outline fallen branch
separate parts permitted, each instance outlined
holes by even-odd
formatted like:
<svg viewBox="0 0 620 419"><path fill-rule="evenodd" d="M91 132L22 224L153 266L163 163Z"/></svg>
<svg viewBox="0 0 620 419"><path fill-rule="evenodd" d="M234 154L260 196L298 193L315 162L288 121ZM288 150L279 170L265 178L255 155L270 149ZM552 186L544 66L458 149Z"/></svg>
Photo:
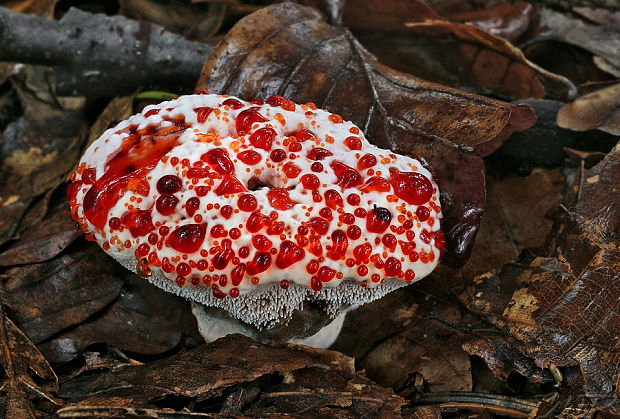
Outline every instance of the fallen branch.
<svg viewBox="0 0 620 419"><path fill-rule="evenodd" d="M120 16L111 17L88 13L72 7L60 21L45 19L16 13L0 6L0 60L53 67L56 91L60 95L110 96L134 90L140 86L160 86L176 91L192 89L200 74L201 67L213 47L209 45L189 41L181 36L166 31L160 26L151 23L134 21Z"/></svg>

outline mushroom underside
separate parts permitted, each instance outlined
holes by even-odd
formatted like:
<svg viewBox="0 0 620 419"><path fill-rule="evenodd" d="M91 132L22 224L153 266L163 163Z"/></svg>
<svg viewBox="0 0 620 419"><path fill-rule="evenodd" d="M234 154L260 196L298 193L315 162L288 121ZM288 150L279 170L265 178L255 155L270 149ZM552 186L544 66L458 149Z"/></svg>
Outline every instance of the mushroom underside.
<svg viewBox="0 0 620 419"><path fill-rule="evenodd" d="M329 323L339 315L380 298L395 290L409 284L401 280L386 277L385 282L372 287L363 287L352 281L344 281L336 287L327 288L317 291L291 283L288 289L283 289L276 283L264 286L250 293L233 298L229 296L217 299L204 284L194 285L188 282L182 287L164 276L162 272L154 271L147 279L153 284L167 291L208 307L218 308L227 312L231 317L252 326L261 332L268 333L290 325L300 329L301 333L294 334L298 337L310 336L316 332L316 327L322 327ZM125 267L135 272L136 262L125 259Z"/></svg>

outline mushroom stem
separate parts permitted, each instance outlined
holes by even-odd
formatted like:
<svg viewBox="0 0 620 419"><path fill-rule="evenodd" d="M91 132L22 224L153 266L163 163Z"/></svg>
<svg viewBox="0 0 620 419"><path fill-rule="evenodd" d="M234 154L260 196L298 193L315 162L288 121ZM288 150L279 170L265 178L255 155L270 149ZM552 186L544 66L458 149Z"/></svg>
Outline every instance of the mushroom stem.
<svg viewBox="0 0 620 419"><path fill-rule="evenodd" d="M223 316L201 304L196 303L192 303L192 311L197 320L199 332L208 343L225 336L238 333L249 337L262 343L271 344L275 342L274 337L260 331L241 321L226 315ZM288 343L295 343L325 349L332 345L338 336L342 328L346 314L346 312L342 312L335 317L332 321L320 328L317 332L310 336L305 336L293 337L287 340Z"/></svg>

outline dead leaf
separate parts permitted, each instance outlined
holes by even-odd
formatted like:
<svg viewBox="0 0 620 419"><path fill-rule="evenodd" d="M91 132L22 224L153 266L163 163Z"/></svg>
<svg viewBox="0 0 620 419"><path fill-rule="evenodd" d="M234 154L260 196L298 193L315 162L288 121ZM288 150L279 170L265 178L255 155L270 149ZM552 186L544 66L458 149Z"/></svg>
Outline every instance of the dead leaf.
<svg viewBox="0 0 620 419"><path fill-rule="evenodd" d="M558 126L576 131L584 131L596 129L615 135L620 135L620 83L614 85L583 96L571 103L566 104L558 111L557 122Z"/></svg>
<svg viewBox="0 0 620 419"><path fill-rule="evenodd" d="M448 20L463 23L469 23L478 27L486 31L495 36L501 37L513 43L521 38L529 28L531 19L535 13L532 5L524 2L502 2L498 4L492 4L488 7L476 10L458 13L452 13L444 17Z"/></svg>
<svg viewBox="0 0 620 419"><path fill-rule="evenodd" d="M36 197L59 185L64 177L73 167L78 159L85 132L85 121L80 111L66 111L42 101L36 97L35 92L27 88L25 83L15 80L13 84L19 96L24 114L5 128L0 145L0 154L1 158L0 175L4 181L0 187L0 244L15 237L21 217Z"/></svg>
<svg viewBox="0 0 620 419"><path fill-rule="evenodd" d="M507 265L499 275L490 274L480 278L477 284L465 293L463 299L469 308L486 316L510 335L523 343L522 354L533 359L540 368L578 365L583 373L585 393L599 406L607 406L617 402L618 385L620 378L620 352L618 344L620 325L620 251L617 240L620 229L620 195L617 188L620 183L620 144L602 162L589 170L579 170L569 195L564 200L564 212L558 217L544 254L540 256L524 255L517 265Z"/></svg>
<svg viewBox="0 0 620 419"><path fill-rule="evenodd" d="M2 380L2 391L6 393L7 398L5 414L9 417L32 418L38 417L28 398L35 396L46 400L56 405L63 404L50 393L58 391L58 380L54 372L48 363L31 341L15 325L11 320L7 318L3 307L0 302L0 347L1 351L0 360L5 376Z"/></svg>
<svg viewBox="0 0 620 419"><path fill-rule="evenodd" d="M4 283L6 300L10 302L10 307L17 324L36 344L67 328L80 323L100 311L117 297L123 283L119 276L119 272L124 272L122 267L108 256L97 246L93 244L87 245L81 244L82 249L64 254L44 263L12 268L0 274L0 280Z"/></svg>
<svg viewBox="0 0 620 419"><path fill-rule="evenodd" d="M334 412L347 413L347 417L354 416L375 416L380 412L389 415L400 415L400 408L407 402L388 389L382 388L355 371L352 359L336 352L291 345L272 347L260 344L240 335L231 335L206 345L143 366L121 367L113 371L79 377L62 385L60 394L74 405L83 404L92 408L128 404L132 407L154 408L165 398L178 400L177 409L190 405L193 412L221 412L235 415L273 413L301 414L306 417L319 415L334 416ZM221 400L213 407L212 399ZM62 411L72 409L71 404ZM219 407L223 398L223 408Z"/></svg>
<svg viewBox="0 0 620 419"><path fill-rule="evenodd" d="M120 0L120 8L119 13L132 19L151 22L162 26L169 31L181 34L189 40L207 42L220 28L226 15L227 5L221 2L210 2L206 4L191 4L177 0L173 0L165 3L148 0Z"/></svg>
<svg viewBox="0 0 620 419"><path fill-rule="evenodd" d="M187 301L152 285L136 275L126 273L124 283L116 300L95 318L84 321L72 329L40 345L40 349L51 362L67 362L78 356L92 343L103 342L112 347L142 355L155 355L164 353L175 349L185 335L192 336L194 344L202 341L198 332L196 322ZM92 272L93 275L100 275L104 272L100 268L98 272Z"/></svg>
<svg viewBox="0 0 620 419"><path fill-rule="evenodd" d="M458 391L471 390L472 386L471 369L469 357L461 348L462 339L459 332L424 316L431 315L456 323L463 322L456 301L443 300L420 293L417 285L395 291L377 301L363 306L348 314L342 332L331 348L355 357L360 367L364 368L371 379L382 385L397 389L402 396L401 388L406 390L410 376L417 373L423 377L431 391ZM443 295L442 291L436 293Z"/></svg>
<svg viewBox="0 0 620 419"><path fill-rule="evenodd" d="M565 179L560 170L535 169L529 176L524 177L513 175L502 178L487 176L487 203L476 242L469 260L458 272L451 273L469 279L486 272L498 269L507 263L517 260L522 250L529 248L537 248L543 244L552 226L552 221L546 217L547 213L560 203L565 186Z"/></svg>
<svg viewBox="0 0 620 419"><path fill-rule="evenodd" d="M0 266L9 266L38 263L47 261L59 254L77 238L82 234L76 230L74 223L70 218L68 201L64 201L51 210L50 214L31 225L20 235L20 238L7 249L0 254Z"/></svg>
<svg viewBox="0 0 620 419"><path fill-rule="evenodd" d="M604 62L604 66L598 66L604 71L608 72L616 77L620 77L620 12L598 10L596 18L592 13L588 13L587 20L575 18L559 12L544 8L541 12L540 26L547 29L540 34L546 39L553 39L581 47L590 52L595 56L599 57L600 62ZM582 16L587 9L581 8ZM594 23L598 20L598 24Z"/></svg>
<svg viewBox="0 0 620 419"><path fill-rule="evenodd" d="M399 56L402 60L410 63L407 70L422 58L433 60L423 63L423 69L414 70L413 74L437 82L444 82L437 73L433 74L433 65L437 66L452 79L459 76L458 83L453 81L448 84L458 87L470 87L484 91L490 91L508 98L539 98L546 97L565 101L574 98L576 94L576 87L565 77L550 72L528 60L520 50L505 40L471 24L434 20L406 23L409 30L408 36L414 38L419 53Z"/></svg>
<svg viewBox="0 0 620 419"><path fill-rule="evenodd" d="M240 21L216 48L205 63L197 88L249 98L281 94L297 102L311 101L358 124L374 144L400 153L416 155L428 162L436 174L441 190L444 215L443 228L449 244L444 261L457 265L466 261L476 234L485 198L483 167L480 157L489 154L511 133L531 126L535 118L529 107L520 107L427 83L381 65L345 30L327 25L315 10L291 4L277 4L260 10Z"/></svg>

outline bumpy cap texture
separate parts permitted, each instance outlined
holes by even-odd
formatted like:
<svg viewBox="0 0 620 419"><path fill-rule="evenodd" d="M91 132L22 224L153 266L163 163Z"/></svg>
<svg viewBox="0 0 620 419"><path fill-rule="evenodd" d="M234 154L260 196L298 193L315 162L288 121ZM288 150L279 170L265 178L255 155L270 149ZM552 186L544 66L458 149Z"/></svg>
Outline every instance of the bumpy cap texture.
<svg viewBox="0 0 620 419"><path fill-rule="evenodd" d="M87 235L124 266L169 291L204 304L224 308L235 317L262 328L285 320L307 300L323 300L328 311L335 314L338 310L363 304L429 274L436 266L444 249L438 188L429 171L418 160L380 149L368 142L359 128L337 115L316 108L312 103L299 105L278 96L250 102L224 95L196 94L146 107L142 112L108 130L88 148L74 173L68 190L73 216Z"/></svg>

